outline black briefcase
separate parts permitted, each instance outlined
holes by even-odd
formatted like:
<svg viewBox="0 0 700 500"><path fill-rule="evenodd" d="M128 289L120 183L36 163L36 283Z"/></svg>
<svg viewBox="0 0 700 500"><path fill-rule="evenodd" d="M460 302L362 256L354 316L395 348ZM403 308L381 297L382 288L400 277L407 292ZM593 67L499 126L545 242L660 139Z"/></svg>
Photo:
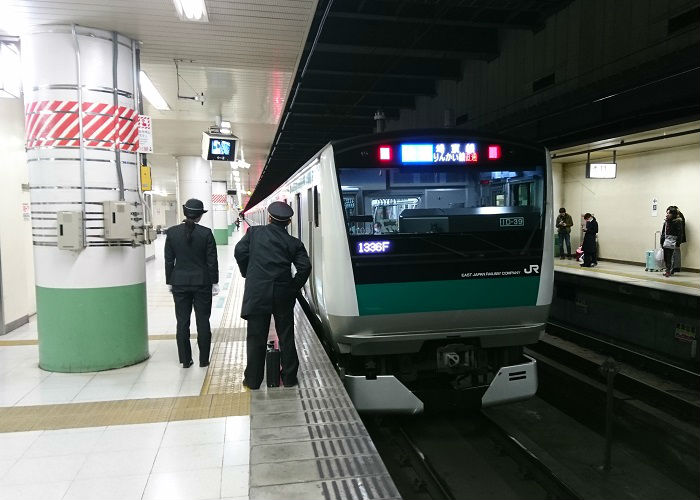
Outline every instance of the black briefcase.
<svg viewBox="0 0 700 500"><path fill-rule="evenodd" d="M281 369L281 354L279 350L274 348L268 348L266 355L266 381L267 387L280 387Z"/></svg>

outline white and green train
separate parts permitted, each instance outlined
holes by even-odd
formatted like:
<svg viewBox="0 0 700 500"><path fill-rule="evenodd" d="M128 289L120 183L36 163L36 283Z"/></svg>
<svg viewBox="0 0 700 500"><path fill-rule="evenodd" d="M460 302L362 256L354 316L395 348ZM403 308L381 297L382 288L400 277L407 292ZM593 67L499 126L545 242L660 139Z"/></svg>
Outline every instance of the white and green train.
<svg viewBox="0 0 700 500"><path fill-rule="evenodd" d="M544 147L458 130L445 129L389 132L328 143L270 196L245 212L251 224L266 224L266 208L272 201L285 201L296 211L290 232L303 240L314 266L304 294L322 327L325 343L330 347L351 398L360 411L421 412L425 402L451 394L477 396L483 406L525 399L537 392L536 362L523 354L523 345L536 343L545 325L551 301L553 281L552 190L550 159Z"/></svg>

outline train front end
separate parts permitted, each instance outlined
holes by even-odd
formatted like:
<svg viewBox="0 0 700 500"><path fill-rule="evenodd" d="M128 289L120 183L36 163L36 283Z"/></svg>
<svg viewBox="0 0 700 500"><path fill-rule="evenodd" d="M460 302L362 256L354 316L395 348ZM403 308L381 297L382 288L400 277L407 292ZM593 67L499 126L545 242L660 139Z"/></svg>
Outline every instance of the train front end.
<svg viewBox="0 0 700 500"><path fill-rule="evenodd" d="M536 342L544 328L551 300L553 277L550 168L545 148L463 133L440 131L409 136L393 133L332 145L337 197L343 216L343 253L349 258L351 271L334 286L325 286L326 322L344 371L346 386L357 407L365 411L422 412L423 403L443 398L445 393L475 396L483 406L529 398L538 388L535 361L523 355L522 346Z"/></svg>

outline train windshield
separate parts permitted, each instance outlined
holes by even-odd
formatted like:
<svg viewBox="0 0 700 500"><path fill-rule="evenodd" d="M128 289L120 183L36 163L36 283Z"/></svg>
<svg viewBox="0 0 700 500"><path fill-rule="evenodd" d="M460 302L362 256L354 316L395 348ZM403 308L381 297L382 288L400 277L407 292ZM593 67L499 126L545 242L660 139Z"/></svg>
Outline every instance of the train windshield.
<svg viewBox="0 0 700 500"><path fill-rule="evenodd" d="M510 167L506 170L493 170L486 168L458 166L415 165L410 167L370 168L339 168L339 176L348 235L376 235L437 233L456 234L518 228L525 229L541 226L545 197L545 166Z"/></svg>

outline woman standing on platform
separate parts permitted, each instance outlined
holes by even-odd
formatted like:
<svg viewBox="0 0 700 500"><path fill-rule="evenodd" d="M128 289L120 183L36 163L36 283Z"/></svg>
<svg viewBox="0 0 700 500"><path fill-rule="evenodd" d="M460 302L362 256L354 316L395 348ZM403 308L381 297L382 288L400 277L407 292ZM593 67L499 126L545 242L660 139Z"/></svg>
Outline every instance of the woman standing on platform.
<svg viewBox="0 0 700 500"><path fill-rule="evenodd" d="M680 245L683 231L683 223L678 214L678 209L674 206L670 206L666 212L666 219L662 229L660 241L664 254L664 258L666 269L663 276L668 277L674 274L674 269L676 265L674 261L674 254Z"/></svg>
<svg viewBox="0 0 700 500"><path fill-rule="evenodd" d="M168 230L164 249L166 282L174 298L177 323L176 336L179 360L186 369L193 364L190 340L190 317L194 306L197 328L197 342L199 350L199 367L208 367L211 341L211 331L209 322L212 304L212 296L219 294L218 258L215 240L211 229L197 224L205 212L202 201L190 198L183 207L185 218L183 223Z"/></svg>
<svg viewBox="0 0 700 500"><path fill-rule="evenodd" d="M598 232L598 224L596 219L591 213L585 213L584 218L586 224L583 230L585 234L583 240L582 247L584 258L584 262L580 267L593 267L597 265L597 257L596 253L597 249L596 236Z"/></svg>

